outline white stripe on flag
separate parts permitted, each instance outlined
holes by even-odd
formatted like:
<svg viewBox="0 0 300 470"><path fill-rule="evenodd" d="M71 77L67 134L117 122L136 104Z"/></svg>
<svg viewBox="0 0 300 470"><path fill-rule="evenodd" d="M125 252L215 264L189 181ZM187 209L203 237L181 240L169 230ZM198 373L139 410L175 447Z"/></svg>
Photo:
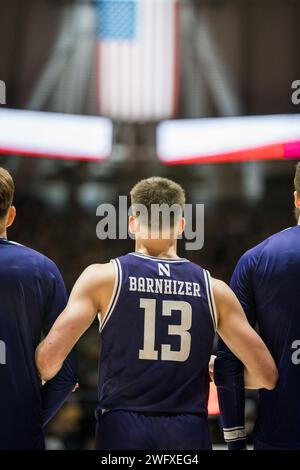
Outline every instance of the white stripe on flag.
<svg viewBox="0 0 300 470"><path fill-rule="evenodd" d="M165 49L171 52L165 56L165 67L167 72L163 78L164 82L164 88L167 92L165 95L165 100L164 109L162 109L162 115L165 110L173 110L174 95L175 77L175 61L174 63L175 56L174 51L175 45L175 41L176 13L176 6L168 2L165 7L166 11L165 16L168 20L166 27L167 28L166 35L166 42Z"/></svg>
<svg viewBox="0 0 300 470"><path fill-rule="evenodd" d="M130 91L129 93L131 98L131 105L128 111L128 115L134 120L136 118L140 115L140 99L142 88L141 79L140 75L141 65L142 51L141 42L137 41L133 41L132 44L131 78ZM138 8L138 17L141 13L141 8ZM140 35L140 27L138 27L137 35ZM138 25L140 26L139 20Z"/></svg>
<svg viewBox="0 0 300 470"><path fill-rule="evenodd" d="M143 9L143 22L145 26L144 37L143 42L144 54L142 68L143 66L143 83L144 89L143 98L143 116L145 120L151 119L152 115L151 110L154 87L153 75L154 65L152 62L152 57L154 57L153 48L153 35L155 27L155 23L154 8L150 3L146 3Z"/></svg>

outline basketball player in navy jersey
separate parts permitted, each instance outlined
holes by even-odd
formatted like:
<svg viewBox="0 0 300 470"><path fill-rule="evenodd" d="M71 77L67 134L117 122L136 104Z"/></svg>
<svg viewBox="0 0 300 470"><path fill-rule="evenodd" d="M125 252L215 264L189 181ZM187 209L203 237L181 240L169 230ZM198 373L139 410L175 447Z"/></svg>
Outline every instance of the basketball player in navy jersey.
<svg viewBox="0 0 300 470"><path fill-rule="evenodd" d="M43 335L47 334L59 314L67 302L66 289L59 270L53 262L38 252L7 239L7 230L14 222L16 210L12 204L14 193L14 183L10 174L4 169L0 167L0 450L9 450L16 449L31 450L44 449L43 427L57 411L72 391L77 379L75 350L69 355L58 375L42 387L35 363L35 350Z"/></svg>
<svg viewBox="0 0 300 470"><path fill-rule="evenodd" d="M300 267L300 163L298 163L294 180L295 186L294 199L296 210L296 218L298 225L275 234L245 253L238 262L231 281L231 287L241 303L252 326L257 325L261 336L270 350L278 366L280 379L275 391L260 390L258 414L254 432L254 450L300 449L300 402L299 398L300 382L300 291L299 287ZM246 449L246 440L244 420L245 397L243 379L243 364L229 351L224 342L220 341L218 355L215 365L214 377L218 387L219 397L223 418L224 436L230 449Z"/></svg>
<svg viewBox="0 0 300 470"><path fill-rule="evenodd" d="M215 331L219 333L226 343L244 363L249 377L257 388L273 389L277 381L277 368L265 345L248 323L240 305L230 288L221 281L212 279L208 271L184 258L179 258L177 254L177 237L183 232L185 225L183 214L185 199L184 191L179 185L165 178L153 177L139 182L131 191L134 214L129 218L130 229L136 236L135 251L105 264L91 266L84 271L73 288L68 305L36 352L36 361L42 377L46 380L50 379L59 371L65 357L99 312L102 344L99 371L96 444L98 450L128 449L159 450L176 450L211 449L211 441L208 429L207 408L209 385L209 375L208 368ZM152 226L142 218L137 208L142 205L150 215L154 204L165 205L170 209L174 204L180 208L180 216L171 218L170 234L167 239L160 224L155 239L149 237Z"/></svg>

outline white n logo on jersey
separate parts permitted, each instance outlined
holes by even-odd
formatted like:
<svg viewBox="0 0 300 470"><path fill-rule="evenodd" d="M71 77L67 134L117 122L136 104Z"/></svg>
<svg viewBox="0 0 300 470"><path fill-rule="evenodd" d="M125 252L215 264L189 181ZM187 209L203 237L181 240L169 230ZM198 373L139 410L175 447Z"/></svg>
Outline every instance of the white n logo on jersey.
<svg viewBox="0 0 300 470"><path fill-rule="evenodd" d="M169 277L170 277L170 265L168 264L164 264L158 263L158 268L160 277L161 276L165 275Z"/></svg>

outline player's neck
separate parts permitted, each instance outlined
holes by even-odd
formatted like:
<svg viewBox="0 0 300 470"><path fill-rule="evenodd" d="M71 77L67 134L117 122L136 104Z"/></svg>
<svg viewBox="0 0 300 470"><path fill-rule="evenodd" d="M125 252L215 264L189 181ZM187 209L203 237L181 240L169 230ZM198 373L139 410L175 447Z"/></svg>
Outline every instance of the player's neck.
<svg viewBox="0 0 300 470"><path fill-rule="evenodd" d="M142 254L159 258L178 258L177 249L177 245L176 241L168 242L160 240L152 240L151 245L140 240L136 240L135 251Z"/></svg>
<svg viewBox="0 0 300 470"><path fill-rule="evenodd" d="M7 231L6 230L2 231L0 229L0 238L4 238L7 239Z"/></svg>

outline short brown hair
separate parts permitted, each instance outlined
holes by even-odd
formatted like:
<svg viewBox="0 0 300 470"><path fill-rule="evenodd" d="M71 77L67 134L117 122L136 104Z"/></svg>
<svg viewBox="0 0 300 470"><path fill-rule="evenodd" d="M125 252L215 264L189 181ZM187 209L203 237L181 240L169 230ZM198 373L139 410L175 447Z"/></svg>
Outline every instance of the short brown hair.
<svg viewBox="0 0 300 470"><path fill-rule="evenodd" d="M9 172L5 169L0 167L0 219L4 217L7 214L8 210L12 204L15 189L13 180Z"/></svg>
<svg viewBox="0 0 300 470"><path fill-rule="evenodd" d="M177 183L169 179L161 177L149 177L151 178L144 179L140 181L134 186L130 192L132 205L139 204L145 206L149 214L151 214L151 205L165 205L170 208L175 205L176 206L180 206L183 212L185 204L185 193L183 188ZM174 218L172 218L171 223L174 224Z"/></svg>
<svg viewBox="0 0 300 470"><path fill-rule="evenodd" d="M294 180L294 184L295 190L296 190L299 197L300 197L300 162L298 162L296 168L296 170Z"/></svg>

